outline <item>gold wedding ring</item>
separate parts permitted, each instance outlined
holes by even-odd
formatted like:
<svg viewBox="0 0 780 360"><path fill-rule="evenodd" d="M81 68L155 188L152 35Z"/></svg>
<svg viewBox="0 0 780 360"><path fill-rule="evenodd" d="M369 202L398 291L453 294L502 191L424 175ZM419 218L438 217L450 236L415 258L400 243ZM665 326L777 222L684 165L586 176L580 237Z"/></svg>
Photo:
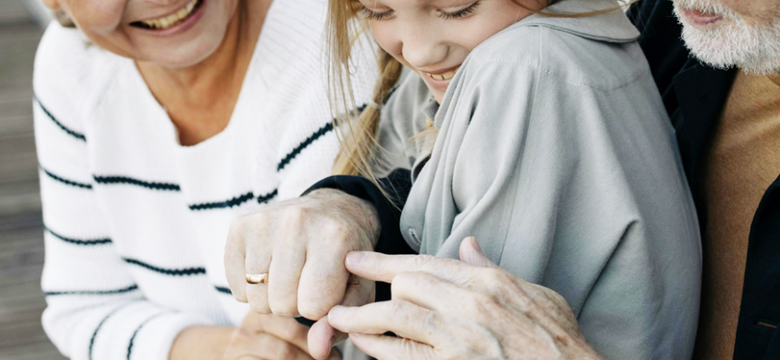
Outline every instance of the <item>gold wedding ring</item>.
<svg viewBox="0 0 780 360"><path fill-rule="evenodd" d="M248 284L262 284L267 283L269 278L268 273L256 274L251 274L247 273L245 276L246 280Z"/></svg>

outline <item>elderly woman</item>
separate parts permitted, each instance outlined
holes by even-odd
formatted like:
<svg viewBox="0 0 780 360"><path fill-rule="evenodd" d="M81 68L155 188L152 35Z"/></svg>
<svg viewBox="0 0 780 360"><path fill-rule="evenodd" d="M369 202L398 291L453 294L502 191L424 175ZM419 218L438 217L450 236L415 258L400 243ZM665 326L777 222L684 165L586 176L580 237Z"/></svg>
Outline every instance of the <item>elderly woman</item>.
<svg viewBox="0 0 780 360"><path fill-rule="evenodd" d="M328 175L339 146L332 125L322 58L326 1L260 0L182 0L160 1L124 0L45 0L46 5L73 21L78 30L52 23L42 40L35 64L35 129L40 168L47 254L42 284L49 305L43 315L44 329L61 352L72 359L122 359L307 358L306 329L292 320L252 314L246 305L235 302L227 286L222 258L225 236L232 218L278 200L297 196L316 180ZM354 75L357 93L369 94L375 69L370 64Z"/></svg>

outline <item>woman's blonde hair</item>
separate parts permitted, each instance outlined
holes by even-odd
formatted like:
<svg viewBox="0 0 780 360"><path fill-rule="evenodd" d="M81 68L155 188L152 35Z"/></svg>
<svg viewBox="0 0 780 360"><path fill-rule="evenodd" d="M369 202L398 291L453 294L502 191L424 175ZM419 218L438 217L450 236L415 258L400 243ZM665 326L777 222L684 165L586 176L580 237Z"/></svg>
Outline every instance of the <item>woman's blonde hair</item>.
<svg viewBox="0 0 780 360"><path fill-rule="evenodd" d="M377 151L382 151L376 139L381 113L381 106L399 80L403 67L395 58L380 48L377 52L379 77L375 85L371 101L368 105L358 107L355 101L350 76L352 72L352 54L357 38L368 29L368 22L357 16L362 7L358 0L329 0L328 32L327 37L328 46L330 90L331 107L336 115L334 119L334 127L341 143L341 149L334 163L333 173L343 175L361 175L376 182L372 165L377 164ZM556 13L530 9L516 0L510 0L534 13L549 17L572 18L595 16L618 10L638 0L627 0L612 8L585 13L572 14ZM435 137L437 130L429 125L429 129L414 137ZM548 0L546 7L560 0Z"/></svg>

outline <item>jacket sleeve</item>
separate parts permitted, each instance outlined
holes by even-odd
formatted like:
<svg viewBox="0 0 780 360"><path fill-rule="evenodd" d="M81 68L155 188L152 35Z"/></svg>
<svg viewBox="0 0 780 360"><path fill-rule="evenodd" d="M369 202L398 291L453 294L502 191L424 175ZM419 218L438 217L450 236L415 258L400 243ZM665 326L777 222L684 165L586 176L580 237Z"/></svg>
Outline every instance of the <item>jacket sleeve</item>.
<svg viewBox="0 0 780 360"><path fill-rule="evenodd" d="M55 24L51 26L39 49L36 61L34 86L37 94L33 107L44 223L45 261L42 278L42 288L48 303L42 317L44 330L63 355L75 360L98 359L139 359L166 360L173 341L181 330L193 324L208 324L208 320L197 314L176 312L147 301L117 252L93 185L87 152L88 136L78 117L78 95L72 95L74 89L78 89L84 76L74 76L72 69L62 67L63 59L77 60L82 58L84 47L71 41L75 35Z"/></svg>

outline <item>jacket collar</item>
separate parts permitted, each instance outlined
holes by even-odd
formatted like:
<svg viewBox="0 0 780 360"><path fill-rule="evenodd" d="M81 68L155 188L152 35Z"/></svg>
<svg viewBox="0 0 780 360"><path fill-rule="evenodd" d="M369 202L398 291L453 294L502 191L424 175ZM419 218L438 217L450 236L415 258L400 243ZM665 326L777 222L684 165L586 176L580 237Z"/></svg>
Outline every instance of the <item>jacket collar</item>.
<svg viewBox="0 0 780 360"><path fill-rule="evenodd" d="M546 27L562 31L593 40L615 43L626 43L636 41L640 34L620 8L605 14L575 18L563 18L547 16L543 14L534 14L511 26L535 26ZM618 3L613 0L561 0L543 10L543 13L570 14L581 14L618 7Z"/></svg>

